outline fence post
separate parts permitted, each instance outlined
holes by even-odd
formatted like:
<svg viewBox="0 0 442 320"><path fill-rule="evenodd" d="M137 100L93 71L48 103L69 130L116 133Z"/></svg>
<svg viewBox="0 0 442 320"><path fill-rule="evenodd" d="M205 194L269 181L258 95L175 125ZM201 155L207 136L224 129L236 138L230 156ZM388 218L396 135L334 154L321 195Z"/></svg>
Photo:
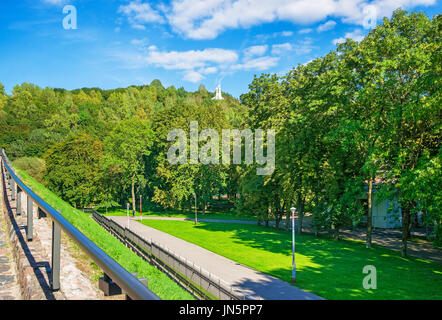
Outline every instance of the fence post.
<svg viewBox="0 0 442 320"><path fill-rule="evenodd" d="M140 278L139 281L146 287L148 287L148 282L147 278Z"/></svg>
<svg viewBox="0 0 442 320"><path fill-rule="evenodd" d="M16 209L16 215L19 216L21 215L22 208L21 199L22 191L18 185L17 186L17 192Z"/></svg>
<svg viewBox="0 0 442 320"><path fill-rule="evenodd" d="M33 203L32 199L28 194L27 197L27 241L32 241L33 239ZM32 190L32 186L30 189Z"/></svg>
<svg viewBox="0 0 442 320"><path fill-rule="evenodd" d="M16 196L15 181L11 179L11 186L10 184L11 190L11 198L12 202L14 200L16 200Z"/></svg>
<svg viewBox="0 0 442 320"><path fill-rule="evenodd" d="M60 260L61 238L61 230L59 225L54 221L52 221L52 245L51 268L51 287L52 291L56 291L60 289Z"/></svg>

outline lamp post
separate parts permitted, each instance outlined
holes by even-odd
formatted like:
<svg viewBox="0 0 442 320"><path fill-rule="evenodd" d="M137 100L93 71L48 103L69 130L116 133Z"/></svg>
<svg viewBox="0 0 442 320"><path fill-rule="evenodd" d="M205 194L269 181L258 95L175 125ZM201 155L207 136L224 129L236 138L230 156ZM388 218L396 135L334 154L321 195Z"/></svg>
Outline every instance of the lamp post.
<svg viewBox="0 0 442 320"><path fill-rule="evenodd" d="M197 198L196 193L193 193L193 195L195 199L195 225L197 225Z"/></svg>
<svg viewBox="0 0 442 320"><path fill-rule="evenodd" d="M297 208L294 207L290 208L292 215L291 214L292 224L292 263L293 267L292 274L292 283L295 283L296 281L296 273L295 254L295 215L296 209Z"/></svg>
<svg viewBox="0 0 442 320"><path fill-rule="evenodd" d="M140 193L140 217L142 217L142 196Z"/></svg>

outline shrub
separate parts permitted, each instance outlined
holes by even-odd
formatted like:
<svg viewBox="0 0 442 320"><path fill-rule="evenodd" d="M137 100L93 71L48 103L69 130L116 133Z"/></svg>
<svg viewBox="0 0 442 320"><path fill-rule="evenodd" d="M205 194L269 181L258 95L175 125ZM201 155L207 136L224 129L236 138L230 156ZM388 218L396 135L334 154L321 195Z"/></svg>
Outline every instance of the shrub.
<svg viewBox="0 0 442 320"><path fill-rule="evenodd" d="M23 157L17 159L13 161L13 166L21 170L23 170L27 172L33 177L40 182L42 182L43 178L43 173L45 169L45 161L42 159L34 157Z"/></svg>

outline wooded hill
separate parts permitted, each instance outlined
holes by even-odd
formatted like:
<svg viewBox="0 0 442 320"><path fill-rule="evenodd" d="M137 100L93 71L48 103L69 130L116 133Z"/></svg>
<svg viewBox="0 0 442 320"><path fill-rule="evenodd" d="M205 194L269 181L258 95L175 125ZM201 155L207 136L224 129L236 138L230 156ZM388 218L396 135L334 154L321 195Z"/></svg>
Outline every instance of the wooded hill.
<svg viewBox="0 0 442 320"><path fill-rule="evenodd" d="M250 213L262 220L276 219L277 224L295 202L301 222L304 211L312 213L315 230L331 229L338 238L341 226L360 223L368 214L367 246L371 245L371 212L374 202L383 199L396 199L402 208L404 256L410 227L417 213L422 211L425 224L433 228L436 241L442 239L442 219L441 78L441 15L430 18L421 13L409 13L397 10L391 19L386 19L360 42L347 41L325 56L294 68L284 76L265 74L255 78L239 101L224 93L225 100L217 101L202 85L196 93L170 87L165 89L157 79L149 85L110 90L82 89L71 91L39 87L24 83L7 96L0 87L0 142L16 165L26 169L39 178L52 190L76 206L103 205L122 205L140 193L162 206L178 208L188 206L195 192L203 209L214 194L242 195L235 203L238 210ZM276 169L271 176L256 176L256 165L172 165L165 159L171 142L166 139L170 129L180 128L188 132L191 120L198 120L200 129L256 128L276 130Z"/></svg>

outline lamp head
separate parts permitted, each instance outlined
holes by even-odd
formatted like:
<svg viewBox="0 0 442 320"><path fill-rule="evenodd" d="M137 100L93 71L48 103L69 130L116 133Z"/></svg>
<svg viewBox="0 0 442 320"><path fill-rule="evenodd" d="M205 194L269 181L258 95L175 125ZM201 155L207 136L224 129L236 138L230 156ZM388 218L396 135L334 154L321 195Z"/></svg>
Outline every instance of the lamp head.
<svg viewBox="0 0 442 320"><path fill-rule="evenodd" d="M296 211L296 208L295 207L291 207L290 209L293 215Z"/></svg>

